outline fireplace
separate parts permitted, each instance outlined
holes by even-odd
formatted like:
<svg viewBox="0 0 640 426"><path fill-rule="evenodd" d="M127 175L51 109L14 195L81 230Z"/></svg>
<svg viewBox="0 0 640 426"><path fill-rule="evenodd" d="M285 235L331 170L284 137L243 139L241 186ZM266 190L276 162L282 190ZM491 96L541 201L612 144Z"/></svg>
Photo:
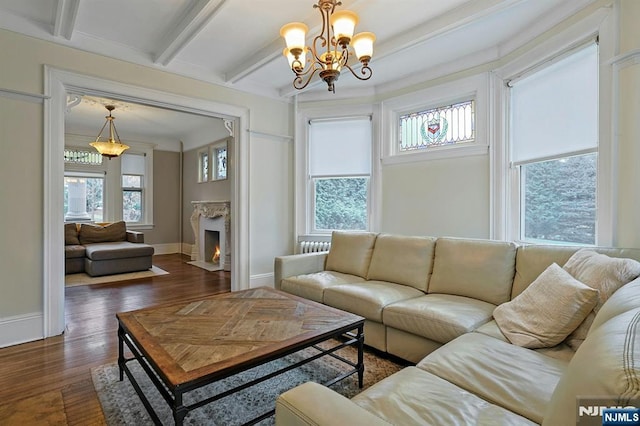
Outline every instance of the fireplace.
<svg viewBox="0 0 640 426"><path fill-rule="evenodd" d="M229 272L231 268L230 237L230 203L226 201L193 201L194 211L191 218L191 222L194 233L195 241L191 256L192 261L188 263L210 271L224 270Z"/></svg>

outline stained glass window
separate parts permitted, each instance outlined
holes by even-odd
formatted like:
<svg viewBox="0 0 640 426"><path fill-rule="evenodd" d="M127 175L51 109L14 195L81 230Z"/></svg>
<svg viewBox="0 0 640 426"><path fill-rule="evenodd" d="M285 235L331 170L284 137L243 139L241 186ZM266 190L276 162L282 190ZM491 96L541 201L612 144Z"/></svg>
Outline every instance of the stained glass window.
<svg viewBox="0 0 640 426"><path fill-rule="evenodd" d="M94 150L68 149L64 149L64 159L65 163L81 164L86 165L102 165L103 158L101 154Z"/></svg>
<svg viewBox="0 0 640 426"><path fill-rule="evenodd" d="M399 150L403 152L441 146L474 142L475 138L475 103L472 99L467 101L411 113L400 116L399 121Z"/></svg>
<svg viewBox="0 0 640 426"><path fill-rule="evenodd" d="M227 148L219 148L215 150L216 164L216 179L227 179Z"/></svg>

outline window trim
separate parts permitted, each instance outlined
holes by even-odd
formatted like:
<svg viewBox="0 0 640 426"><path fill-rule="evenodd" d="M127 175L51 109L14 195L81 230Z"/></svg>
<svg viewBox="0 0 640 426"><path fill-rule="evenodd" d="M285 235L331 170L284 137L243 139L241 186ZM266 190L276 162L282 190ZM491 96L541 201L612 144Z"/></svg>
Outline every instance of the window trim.
<svg viewBox="0 0 640 426"><path fill-rule="evenodd" d="M121 183L123 176L140 176L141 186L139 187L127 187L123 185L121 187L121 193L123 204L123 219L124 217L124 192L139 192L141 199L141 206L142 210L141 215L141 221L128 221L125 223L132 225L139 224L143 224L143 219L145 218L146 206L145 200L146 196L145 191L145 175L135 174L127 174L121 173Z"/></svg>
<svg viewBox="0 0 640 426"><path fill-rule="evenodd" d="M141 142L131 142L128 144L132 147L125 153L136 155L143 155L145 163L145 173L142 180L144 195L143 199L144 207L142 220L139 222L127 222L127 227L132 230L149 230L154 228L153 215L153 149L155 145ZM118 176L118 186L119 198L117 215L117 220L123 220L122 189L122 171L121 167Z"/></svg>
<svg viewBox="0 0 640 426"><path fill-rule="evenodd" d="M382 148L382 165L389 165L477 155L486 155L489 151L488 125L489 109L489 77L487 72L430 87L407 95L399 96L383 103L383 131L385 142ZM475 104L475 138L474 142L435 147L422 150L416 150L401 152L398 145L398 124L400 116L410 113L435 108L469 100L473 100Z"/></svg>
<svg viewBox="0 0 640 426"><path fill-rule="evenodd" d="M197 150L197 162L198 172L197 183L204 183L208 182L211 174L211 155L209 146ZM206 177L203 168L205 162L202 157L207 156L206 162L207 170Z"/></svg>
<svg viewBox="0 0 640 426"><path fill-rule="evenodd" d="M309 161L309 122L313 120L330 120L349 119L358 116L370 116L372 129L371 168L368 191L368 231L375 232L380 229L381 215L377 213L381 208L381 192L380 135L380 105L362 104L358 105L300 108L297 115L295 134L294 170L295 176L294 192L295 196L295 228L296 234L292 243L297 244L298 239L308 236L319 237L331 235L325 231L313 233L313 228L311 204Z"/></svg>
<svg viewBox="0 0 640 426"><path fill-rule="evenodd" d="M544 64L563 54L598 37L599 43L599 82L598 155L596 199L596 245L607 246L614 245L616 207L614 201L617 184L613 167L616 139L614 122L610 113L614 99L615 80L610 63L615 54L616 32L614 10L597 10L582 20L540 43L534 48L491 72L491 84L495 93L493 97L495 101L491 117L495 147L491 156L491 238L519 242L520 229L519 225L520 209L518 200L520 183L517 167L510 162L509 133L509 93L508 82L539 65Z"/></svg>

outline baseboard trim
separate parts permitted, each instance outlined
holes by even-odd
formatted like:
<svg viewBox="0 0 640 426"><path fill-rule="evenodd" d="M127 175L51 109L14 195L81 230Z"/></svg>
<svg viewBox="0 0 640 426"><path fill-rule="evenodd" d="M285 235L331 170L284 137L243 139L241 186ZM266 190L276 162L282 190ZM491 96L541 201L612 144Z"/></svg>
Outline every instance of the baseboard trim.
<svg viewBox="0 0 640 426"><path fill-rule="evenodd" d="M0 347L2 348L32 341L44 339L44 333L43 314L39 312L9 317L0 319Z"/></svg>
<svg viewBox="0 0 640 426"><path fill-rule="evenodd" d="M192 258L192 260L196 260L192 257L195 244L183 243L182 242L181 249L181 254L188 256Z"/></svg>
<svg viewBox="0 0 640 426"><path fill-rule="evenodd" d="M159 255L169 254L180 253L180 243L167 243L163 244L153 244L154 250L154 254Z"/></svg>
<svg viewBox="0 0 640 426"><path fill-rule="evenodd" d="M274 273L267 273L265 274L259 274L250 276L250 288L254 288L263 286L274 287Z"/></svg>

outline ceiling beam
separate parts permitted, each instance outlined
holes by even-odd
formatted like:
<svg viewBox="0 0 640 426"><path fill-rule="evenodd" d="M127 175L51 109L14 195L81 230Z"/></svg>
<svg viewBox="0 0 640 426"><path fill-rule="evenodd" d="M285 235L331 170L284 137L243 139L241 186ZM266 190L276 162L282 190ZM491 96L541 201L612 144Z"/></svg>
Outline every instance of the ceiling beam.
<svg viewBox="0 0 640 426"><path fill-rule="evenodd" d="M154 63L166 66L205 28L208 23L219 11L227 0L197 0L182 16L177 24L173 26L173 31L169 32L160 42L157 49L155 49Z"/></svg>
<svg viewBox="0 0 640 426"><path fill-rule="evenodd" d="M53 36L58 37L63 37L68 40L71 39L75 26L80 0L58 0L53 31Z"/></svg>
<svg viewBox="0 0 640 426"><path fill-rule="evenodd" d="M411 48L426 42L434 38L468 26L487 16L505 10L525 0L473 0L460 6L384 41L374 46L374 55L371 66L375 74L375 61ZM289 97L297 93L308 90L324 82L319 79L314 79L304 90L298 90L290 86L280 87L279 94L283 97ZM362 67L359 63L351 67L357 72Z"/></svg>

